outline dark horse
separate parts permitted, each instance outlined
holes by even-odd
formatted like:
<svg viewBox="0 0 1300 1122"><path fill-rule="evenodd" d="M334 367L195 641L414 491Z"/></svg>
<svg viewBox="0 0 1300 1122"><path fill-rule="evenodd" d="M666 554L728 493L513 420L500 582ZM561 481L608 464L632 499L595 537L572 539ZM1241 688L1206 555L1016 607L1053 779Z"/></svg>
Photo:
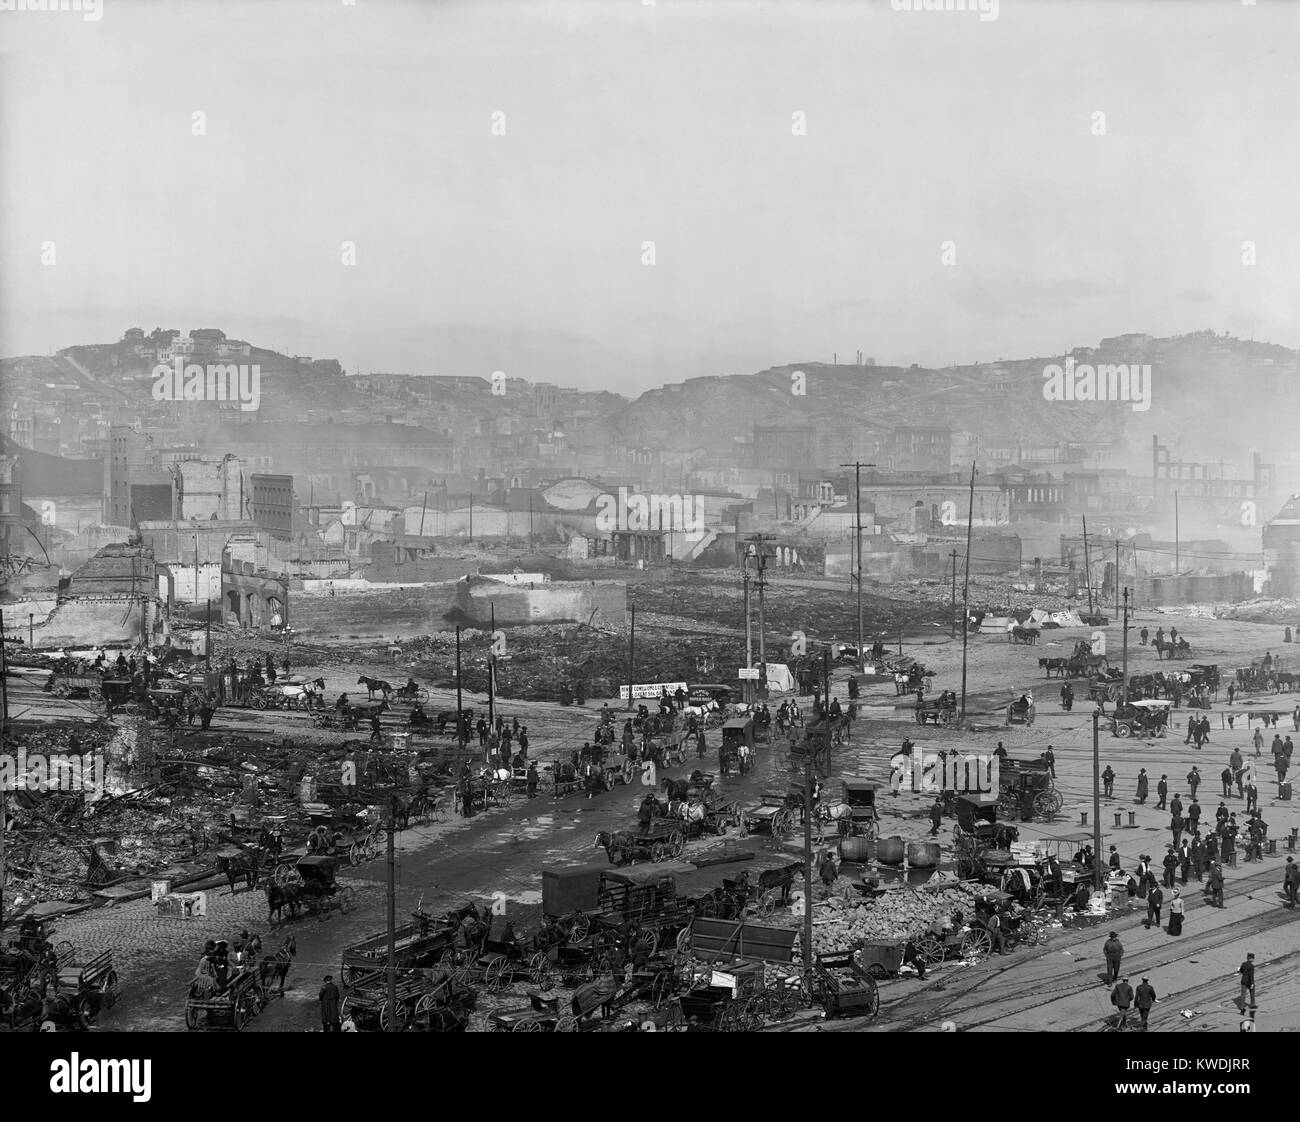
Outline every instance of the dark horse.
<svg viewBox="0 0 1300 1122"><path fill-rule="evenodd" d="M280 885L270 882L264 886L268 904L268 923L276 921L277 914L282 921L285 907L289 908L290 918L296 918L302 905L302 893L300 885Z"/></svg>
<svg viewBox="0 0 1300 1122"><path fill-rule="evenodd" d="M363 685L367 688L369 698L373 699L375 692L381 692L386 702L394 690L390 683L386 681L367 677L363 675L358 678L357 685Z"/></svg>
<svg viewBox="0 0 1300 1122"><path fill-rule="evenodd" d="M217 856L216 861L218 870L227 877L232 895L238 891L239 880L246 880L248 889L251 890L255 887L261 865L261 853L245 851L235 856Z"/></svg>
<svg viewBox="0 0 1300 1122"><path fill-rule="evenodd" d="M283 995L285 982L292 960L296 953L296 937L291 934L285 938L277 952L262 959L258 965L261 985L265 989L269 989L269 984L274 978L278 983L278 992Z"/></svg>

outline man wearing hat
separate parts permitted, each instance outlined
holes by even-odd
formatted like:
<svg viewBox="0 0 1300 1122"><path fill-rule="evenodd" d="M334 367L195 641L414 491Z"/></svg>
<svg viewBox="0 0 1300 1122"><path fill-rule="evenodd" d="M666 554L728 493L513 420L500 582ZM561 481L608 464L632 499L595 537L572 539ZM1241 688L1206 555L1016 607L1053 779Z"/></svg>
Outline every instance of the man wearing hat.
<svg viewBox="0 0 1300 1122"><path fill-rule="evenodd" d="M1286 860L1283 885L1287 900L1287 906L1293 908L1297 907L1297 896L1300 891L1300 867L1295 864L1293 857L1288 856Z"/></svg>
<svg viewBox="0 0 1300 1122"><path fill-rule="evenodd" d="M1168 778L1167 774L1162 774L1157 784L1157 788L1158 802L1155 808L1163 811L1167 809L1166 804L1169 791Z"/></svg>
<svg viewBox="0 0 1300 1122"><path fill-rule="evenodd" d="M1148 976L1143 976L1142 981L1135 993L1135 1003L1141 1019L1140 1027L1145 1030L1148 1026L1148 1019L1150 1011L1158 999L1153 987L1149 983Z"/></svg>
<svg viewBox="0 0 1300 1122"><path fill-rule="evenodd" d="M318 995L323 1032L341 1032L340 999L340 991L334 983L331 975L324 975L323 985Z"/></svg>
<svg viewBox="0 0 1300 1122"><path fill-rule="evenodd" d="M1216 860L1213 864L1206 882L1205 892L1210 898L1210 905L1224 909L1224 880L1222 867Z"/></svg>
<svg viewBox="0 0 1300 1122"><path fill-rule="evenodd" d="M1172 888L1175 883L1175 877L1178 866L1178 859L1173 843L1167 846L1167 852L1162 862L1163 870L1162 885L1167 888Z"/></svg>
<svg viewBox="0 0 1300 1122"><path fill-rule="evenodd" d="M1110 1000L1117 1008L1119 1015L1117 1026L1118 1031L1126 1028L1128 1014L1134 998L1134 992L1125 976L1113 989Z"/></svg>
<svg viewBox="0 0 1300 1122"><path fill-rule="evenodd" d="M1240 999L1239 1003L1243 1010L1254 1007L1256 1002L1255 987L1255 971L1254 962L1255 956L1253 952L1248 952L1245 960L1240 966L1238 971L1241 981Z"/></svg>
<svg viewBox="0 0 1300 1122"><path fill-rule="evenodd" d="M1157 885L1152 885L1147 897L1147 918L1145 926L1149 929L1154 926L1159 928L1161 921L1161 914L1164 898L1162 889Z"/></svg>
<svg viewBox="0 0 1300 1122"><path fill-rule="evenodd" d="M1120 966L1124 952L1118 934L1112 931L1103 947L1103 953L1107 968L1107 984L1114 984L1120 978Z"/></svg>

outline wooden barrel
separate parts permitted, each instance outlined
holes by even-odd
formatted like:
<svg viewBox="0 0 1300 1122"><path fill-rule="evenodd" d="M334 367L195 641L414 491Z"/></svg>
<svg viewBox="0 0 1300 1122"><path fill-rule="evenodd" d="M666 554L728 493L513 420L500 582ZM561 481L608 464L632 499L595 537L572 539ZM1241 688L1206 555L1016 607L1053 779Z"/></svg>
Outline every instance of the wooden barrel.
<svg viewBox="0 0 1300 1122"><path fill-rule="evenodd" d="M876 858L879 864L891 866L897 866L902 864L904 857L904 841L899 835L890 837L878 839L876 846Z"/></svg>
<svg viewBox="0 0 1300 1122"><path fill-rule="evenodd" d="M839 852L842 860L855 863L868 863L871 857L871 840L863 836L849 836L841 839L839 843Z"/></svg>
<svg viewBox="0 0 1300 1122"><path fill-rule="evenodd" d="M912 840L907 843L907 859L909 867L918 868L932 868L938 864L941 852L940 846L937 842L925 840Z"/></svg>

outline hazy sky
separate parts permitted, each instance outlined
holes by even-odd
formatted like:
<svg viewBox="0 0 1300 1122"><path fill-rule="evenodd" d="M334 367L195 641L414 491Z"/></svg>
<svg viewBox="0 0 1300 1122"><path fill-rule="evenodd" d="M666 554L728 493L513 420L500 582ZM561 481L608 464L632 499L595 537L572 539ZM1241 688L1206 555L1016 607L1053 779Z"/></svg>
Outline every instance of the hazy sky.
<svg viewBox="0 0 1300 1122"><path fill-rule="evenodd" d="M864 352L883 362L936 364L1053 353L1126 330L1168 334L1208 327L1300 347L1295 281L1300 271L1299 3L1003 0L993 22L967 12L894 12L888 0L477 2L106 0L98 23L73 12L0 12L0 353L12 355L119 337L126 326L214 327L287 352L339 357L348 370L516 376L635 394L655 383ZM1257 243L1258 265L1242 266L1244 241ZM342 242L356 243L356 266L341 263ZM192 134L193 112L206 114L206 135ZM806 135L792 135L793 113L806 114ZM941 263L943 242L955 242L956 264ZM505 113L505 136L491 134L495 112ZM645 241L655 242L655 265L641 263ZM1094 135L1093 112L1105 112L1105 136ZM44 242L54 242L56 264L41 263Z"/></svg>

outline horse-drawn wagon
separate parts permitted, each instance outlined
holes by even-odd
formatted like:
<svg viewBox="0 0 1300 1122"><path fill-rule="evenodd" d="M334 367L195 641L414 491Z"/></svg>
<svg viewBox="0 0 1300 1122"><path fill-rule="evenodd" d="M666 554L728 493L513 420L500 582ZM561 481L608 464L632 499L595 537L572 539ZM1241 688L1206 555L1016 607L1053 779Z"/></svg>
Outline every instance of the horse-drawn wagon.
<svg viewBox="0 0 1300 1122"><path fill-rule="evenodd" d="M634 832L630 831L598 832L593 847L604 849L611 864L618 865L633 862L639 857L645 857L657 863L679 857L685 848L685 834L680 820L666 817L653 818Z"/></svg>
<svg viewBox="0 0 1300 1122"><path fill-rule="evenodd" d="M1117 709L1110 721L1112 735L1121 738L1148 738L1165 736L1171 712L1172 701L1157 699L1144 699L1131 702Z"/></svg>
<svg viewBox="0 0 1300 1122"><path fill-rule="evenodd" d="M852 949L819 954L815 956L810 979L814 999L822 1005L827 1017L854 1016L875 1017L879 1009L879 992L875 979L858 961Z"/></svg>
<svg viewBox="0 0 1300 1122"><path fill-rule="evenodd" d="M257 971L250 969L238 972L229 981L224 989L204 988L198 980L192 981L185 1005L185 1021L187 1029L196 1029L200 1027L221 1027L242 1030L250 1020L264 1009L268 1001Z"/></svg>
<svg viewBox="0 0 1300 1122"><path fill-rule="evenodd" d="M1006 708L1006 725L1019 724L1032 725L1035 718L1035 707L1032 694L1025 693L1008 704Z"/></svg>
<svg viewBox="0 0 1300 1122"><path fill-rule="evenodd" d="M762 796L758 804L745 809L742 813L742 825L746 833L764 833L775 839L782 839L789 836L794 828L794 811L789 794L768 792Z"/></svg>
<svg viewBox="0 0 1300 1122"><path fill-rule="evenodd" d="M1038 819L1050 819L1062 808L1063 798L1055 788L1048 765L1042 760L1028 761L1007 761L999 770L998 810L1006 817L1028 821Z"/></svg>
<svg viewBox="0 0 1300 1122"><path fill-rule="evenodd" d="M93 701L101 700L103 679L99 673L75 673L56 671L51 674L46 688L57 697L62 699L80 697L88 698Z"/></svg>
<svg viewBox="0 0 1300 1122"><path fill-rule="evenodd" d="M947 725L955 719L957 711L957 703L951 691L944 691L939 697L926 700L919 696L914 713L917 724Z"/></svg>
<svg viewBox="0 0 1300 1122"><path fill-rule="evenodd" d="M719 761L720 773L722 777L746 775L752 769L754 758L754 724L751 716L730 719L723 724L719 752Z"/></svg>
<svg viewBox="0 0 1300 1122"><path fill-rule="evenodd" d="M418 909L413 913L413 920L396 928L394 934L394 965L404 970L429 968L439 963L452 947L457 929L465 915L477 915L477 909L471 904L436 918ZM340 975L344 985L353 985L365 977L386 969L388 958L388 934L385 930L346 946L342 953Z"/></svg>
<svg viewBox="0 0 1300 1122"><path fill-rule="evenodd" d="M286 907L294 919L304 905L310 915L322 917L335 909L346 914L355 907L356 893L355 888L338 884L336 877L338 857L309 855L298 859L283 883L272 883L265 886L268 903L268 922L278 913L282 920Z"/></svg>

